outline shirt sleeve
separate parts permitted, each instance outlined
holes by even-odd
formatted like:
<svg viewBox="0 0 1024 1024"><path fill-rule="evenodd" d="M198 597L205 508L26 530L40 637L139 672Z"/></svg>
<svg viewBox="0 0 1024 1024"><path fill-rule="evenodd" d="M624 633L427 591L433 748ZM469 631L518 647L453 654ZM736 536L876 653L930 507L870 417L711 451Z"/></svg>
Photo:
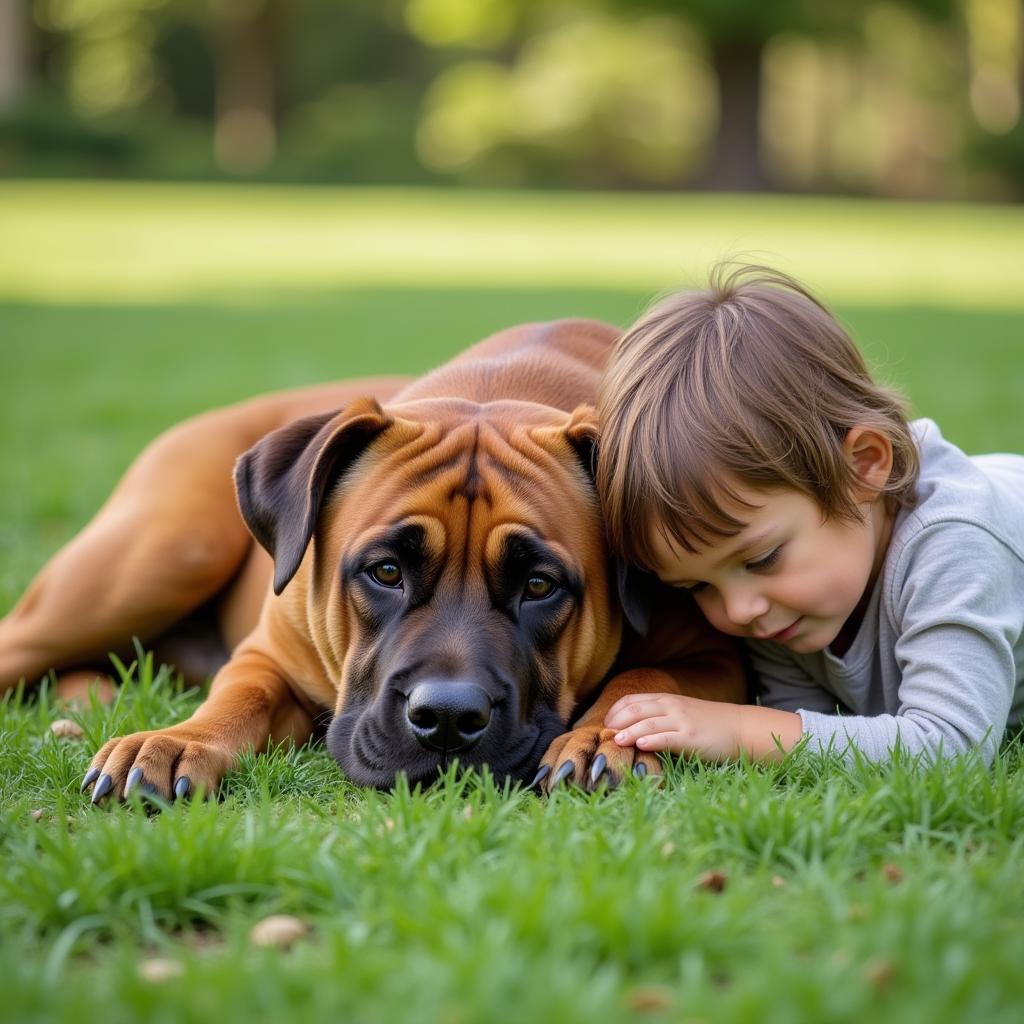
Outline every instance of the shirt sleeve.
<svg viewBox="0 0 1024 1024"><path fill-rule="evenodd" d="M759 705L792 712L810 710L829 715L844 710L833 695L819 685L785 648L778 644L754 641L744 644L756 679Z"/></svg>
<svg viewBox="0 0 1024 1024"><path fill-rule="evenodd" d="M805 709L801 714L805 733L822 746L848 752L851 743L871 760L887 760L896 746L912 754L952 757L978 747L986 763L990 763L1004 734L1016 684L1014 650L1022 631L1021 601L1024 594L1024 561L990 531L965 521L927 526L900 554L886 607L896 638L894 653L901 674L896 714L836 718Z"/></svg>

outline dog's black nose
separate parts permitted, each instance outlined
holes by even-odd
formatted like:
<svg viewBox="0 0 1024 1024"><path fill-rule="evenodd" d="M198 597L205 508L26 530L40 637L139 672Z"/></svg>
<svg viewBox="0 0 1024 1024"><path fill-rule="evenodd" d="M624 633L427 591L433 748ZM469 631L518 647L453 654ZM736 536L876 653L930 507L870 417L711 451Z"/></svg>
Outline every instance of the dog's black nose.
<svg viewBox="0 0 1024 1024"><path fill-rule="evenodd" d="M468 749L475 745L485 732L491 717L492 701L483 688L471 683L445 681L441 682L423 682L416 685L408 695L407 718L415 737L426 748L444 752L452 752Z"/></svg>

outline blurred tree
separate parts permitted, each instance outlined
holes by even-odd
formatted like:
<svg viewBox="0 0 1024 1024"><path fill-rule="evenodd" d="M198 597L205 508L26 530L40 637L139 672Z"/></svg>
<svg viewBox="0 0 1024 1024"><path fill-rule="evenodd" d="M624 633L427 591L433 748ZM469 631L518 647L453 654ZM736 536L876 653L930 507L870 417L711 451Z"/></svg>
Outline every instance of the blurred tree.
<svg viewBox="0 0 1024 1024"><path fill-rule="evenodd" d="M899 195L1011 195L1024 189L1022 0L663 0L200 0L0 0L0 173L112 174L198 178L230 174L281 180L392 183L462 180L473 184L669 188L699 181L713 188L758 189L770 181L785 188Z"/></svg>
<svg viewBox="0 0 1024 1024"><path fill-rule="evenodd" d="M73 109L88 116L101 117L135 110L152 95L159 78L152 53L161 11L171 0L35 0L33 11L38 27L62 40L51 56L48 72L64 84Z"/></svg>
<svg viewBox="0 0 1024 1024"><path fill-rule="evenodd" d="M409 31L404 20L405 0L346 0L340 15L337 0L303 0L290 8L281 61L281 167L321 180L402 183L437 180L416 156L414 141L422 97L450 57L445 51L423 46Z"/></svg>
<svg viewBox="0 0 1024 1024"><path fill-rule="evenodd" d="M966 25L970 72L969 101L977 125L969 141L967 160L970 169L981 176L986 191L1024 199L1024 2L1020 0L963 0Z"/></svg>
<svg viewBox="0 0 1024 1024"><path fill-rule="evenodd" d="M277 141L277 89L279 44L284 26L284 0L214 0L208 7L216 60L216 99L214 133L214 151L219 164L231 174L250 174L261 170L274 158Z"/></svg>
<svg viewBox="0 0 1024 1024"><path fill-rule="evenodd" d="M782 32L794 32L817 36L856 36L868 6L858 0L831 0L830 4L808 0L622 0L607 0L611 5L635 11L639 6L671 13L696 26L707 41L718 82L719 101L718 128L707 176L708 185L718 190L757 191L768 185L759 150L762 60L767 42ZM934 18L947 19L954 16L957 0L889 0Z"/></svg>
<svg viewBox="0 0 1024 1024"><path fill-rule="evenodd" d="M22 0L0 0L0 112L14 108L22 99L27 90L29 67L28 40L28 13Z"/></svg>
<svg viewBox="0 0 1024 1024"><path fill-rule="evenodd" d="M588 185L594 187L677 184L690 172L707 145L710 130L708 95L714 87L700 38L681 20L653 14L613 14L595 4L568 0L543 5L526 0L406 0L406 22L417 36L448 55L447 63L427 89L417 136L417 152L428 167L472 183Z"/></svg>

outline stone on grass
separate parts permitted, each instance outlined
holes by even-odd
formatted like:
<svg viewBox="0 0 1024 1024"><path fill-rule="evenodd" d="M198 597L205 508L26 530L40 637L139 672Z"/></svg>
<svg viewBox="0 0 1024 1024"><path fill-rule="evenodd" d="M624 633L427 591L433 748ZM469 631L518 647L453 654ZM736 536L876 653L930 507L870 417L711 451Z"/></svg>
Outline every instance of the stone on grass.
<svg viewBox="0 0 1024 1024"><path fill-rule="evenodd" d="M888 988L894 980L896 973L895 965L891 961L880 958L874 958L864 966L864 978L875 990L882 990Z"/></svg>
<svg viewBox="0 0 1024 1024"><path fill-rule="evenodd" d="M714 870L705 873L696 883L697 888L712 892L719 893L723 891L727 884L728 878L725 872Z"/></svg>
<svg viewBox="0 0 1024 1024"><path fill-rule="evenodd" d="M891 883L895 884L903 881L904 873L898 865L888 862L883 865L881 870L884 878Z"/></svg>
<svg viewBox="0 0 1024 1024"><path fill-rule="evenodd" d="M155 957L142 961L139 966L138 973L145 980L151 982L162 982L172 980L181 976L183 972L183 965L178 961L168 958Z"/></svg>
<svg viewBox="0 0 1024 1024"><path fill-rule="evenodd" d="M84 734L80 725L72 720L68 719L58 719L53 722L50 727L51 733L55 736L62 739L81 739Z"/></svg>
<svg viewBox="0 0 1024 1024"><path fill-rule="evenodd" d="M260 921L251 929L249 936L251 943L256 946L267 947L288 948L308 933L309 927L305 922L298 918L290 915L273 915Z"/></svg>
<svg viewBox="0 0 1024 1024"><path fill-rule="evenodd" d="M628 1008L636 1012L643 1012L659 1013L671 1008L674 1002L674 995L670 988L654 985L635 987L627 993L625 998Z"/></svg>

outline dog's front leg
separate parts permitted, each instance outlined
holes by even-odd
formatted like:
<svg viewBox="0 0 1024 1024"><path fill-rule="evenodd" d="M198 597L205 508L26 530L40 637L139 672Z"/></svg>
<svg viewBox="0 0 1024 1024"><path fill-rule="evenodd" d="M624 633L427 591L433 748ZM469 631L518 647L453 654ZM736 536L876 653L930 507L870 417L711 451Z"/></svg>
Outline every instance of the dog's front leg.
<svg viewBox="0 0 1024 1024"><path fill-rule="evenodd" d="M91 787L93 804L106 798L121 799L135 788L169 800L202 790L211 795L238 755L249 748L260 751L269 744L291 739L298 745L309 739L313 726L311 714L301 705L278 663L260 648L243 644L215 677L209 697L188 720L167 728L141 732L108 740L97 753L83 781L83 791Z"/></svg>

